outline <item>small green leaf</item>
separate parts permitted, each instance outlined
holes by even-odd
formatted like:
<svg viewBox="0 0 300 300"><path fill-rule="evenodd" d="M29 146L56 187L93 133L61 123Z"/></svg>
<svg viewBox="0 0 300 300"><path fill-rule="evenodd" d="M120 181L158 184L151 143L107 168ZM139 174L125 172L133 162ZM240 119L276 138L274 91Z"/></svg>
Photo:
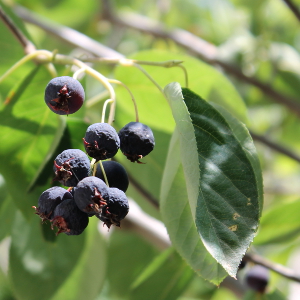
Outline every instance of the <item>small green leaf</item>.
<svg viewBox="0 0 300 300"><path fill-rule="evenodd" d="M231 276L235 277L239 263L254 238L258 225L260 203L261 187L249 157L247 143L252 143L251 139L244 139L245 127L236 120L235 125L235 132L243 131L243 139L239 141L224 117L212 106L188 89L183 89L183 95L179 84L173 83L165 87L165 92L171 106L173 114L180 136L181 156L188 192L190 206L194 221L200 236L206 248Z"/></svg>
<svg viewBox="0 0 300 300"><path fill-rule="evenodd" d="M132 285L132 289L130 295L130 299L135 300L141 300L139 299L148 300L156 299L159 300L170 300L177 299L183 292L194 277L194 272L182 259L174 250L173 248L169 248L154 259L147 267Z"/></svg>

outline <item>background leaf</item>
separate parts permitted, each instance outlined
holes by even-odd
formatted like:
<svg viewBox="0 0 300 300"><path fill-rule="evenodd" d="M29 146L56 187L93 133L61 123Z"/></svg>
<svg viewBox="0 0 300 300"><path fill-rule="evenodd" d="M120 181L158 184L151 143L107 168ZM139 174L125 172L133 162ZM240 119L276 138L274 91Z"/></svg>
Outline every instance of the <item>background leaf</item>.
<svg viewBox="0 0 300 300"><path fill-rule="evenodd" d="M9 259L9 275L13 290L19 299L30 300L43 300L50 299L55 292L64 282L78 263L86 242L86 233L79 236L68 236L61 233L56 239L54 231L49 231L49 235L53 235L53 239L46 238L43 232L43 227L50 227L49 223L42 225L40 219L36 217L32 218L28 221L24 218L20 212L16 212L14 224L12 231L12 238Z"/></svg>
<svg viewBox="0 0 300 300"><path fill-rule="evenodd" d="M173 248L170 248L159 255L149 264L132 285L130 296L130 299L134 300L145 299L170 300L177 299L186 288L193 278L195 273L190 268L174 250Z"/></svg>
<svg viewBox="0 0 300 300"><path fill-rule="evenodd" d="M0 165L0 171L4 177L8 188L16 205L27 217L32 216L32 210L31 206L36 204L38 197L46 188L40 187L35 190L30 189L32 185L44 164L52 155L62 135L64 128L64 124L61 117L53 114L46 106L44 102L44 87L51 78L44 68L37 68L25 78L16 90L8 104L3 104L0 110L0 126L2 142L0 146L0 159L6 163ZM49 170L49 174L52 174L52 170ZM50 186L51 178L48 183Z"/></svg>
<svg viewBox="0 0 300 300"><path fill-rule="evenodd" d="M107 259L106 248L106 243L103 237L99 233L97 227L98 219L94 218L90 218L89 227L85 230L86 236L86 242L82 251L82 254L76 266L66 281L51 300L58 300L62 299L69 300L79 300L83 299L88 300L94 300L103 286L105 280Z"/></svg>

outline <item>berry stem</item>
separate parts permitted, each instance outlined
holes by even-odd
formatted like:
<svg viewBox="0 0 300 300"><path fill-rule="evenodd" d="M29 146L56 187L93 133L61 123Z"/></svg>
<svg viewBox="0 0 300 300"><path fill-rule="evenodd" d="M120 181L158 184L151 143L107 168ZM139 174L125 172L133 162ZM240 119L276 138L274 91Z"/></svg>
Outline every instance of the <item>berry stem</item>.
<svg viewBox="0 0 300 300"><path fill-rule="evenodd" d="M147 61L142 60L138 60L123 58L119 59L103 58L86 58L88 59L84 59L81 61L88 62L102 62L114 64L118 63L119 64L126 67L130 66L134 66L136 64L141 65L145 65L161 67L167 68L178 67L182 69L184 73L185 81L185 85L187 89L188 87L188 74L186 68L182 65L183 61L181 60L171 60L159 62Z"/></svg>
<svg viewBox="0 0 300 300"><path fill-rule="evenodd" d="M160 91L164 96L164 92L162 88L154 79L144 68L137 64L134 64L132 65L139 69L143 74L144 72L144 76L145 74L146 76Z"/></svg>
<svg viewBox="0 0 300 300"><path fill-rule="evenodd" d="M108 97L109 95L107 90L105 90L100 93L87 100L85 105L87 106L85 107L91 107L97 103L103 100L103 99Z"/></svg>
<svg viewBox="0 0 300 300"><path fill-rule="evenodd" d="M16 63L0 77L0 83L7 77L16 70L20 67L27 62L36 58L38 58L38 61L41 62L50 62L52 58L52 54L50 51L44 50L37 50L25 56Z"/></svg>
<svg viewBox="0 0 300 300"><path fill-rule="evenodd" d="M111 125L114 120L115 115L116 99L116 95L114 90L112 86L107 79L107 78L97 71L87 65L81 61L77 59L73 59L73 64L79 67L80 68L85 68L85 72L99 81L100 81L103 85L108 91L110 95L111 104L108 122Z"/></svg>
<svg viewBox="0 0 300 300"><path fill-rule="evenodd" d="M109 187L109 183L107 178L106 173L101 160L100 159L99 163L101 170L105 180L106 185Z"/></svg>
<svg viewBox="0 0 300 300"><path fill-rule="evenodd" d="M112 103L114 101L111 99L107 99L104 104L103 106L101 119L101 123L104 123L105 122L105 118L106 108L108 104L108 103Z"/></svg>
<svg viewBox="0 0 300 300"><path fill-rule="evenodd" d="M92 176L95 176L96 172L95 163L96 165L96 159L93 158L90 164L90 167L92 172Z"/></svg>
<svg viewBox="0 0 300 300"><path fill-rule="evenodd" d="M81 68L76 71L73 75L73 78L77 80L78 80L78 76L86 71L86 70L85 66L84 68Z"/></svg>
<svg viewBox="0 0 300 300"><path fill-rule="evenodd" d="M137 105L134 97L132 93L128 87L128 86L123 83L123 82L113 79L109 79L107 80L111 83L115 83L121 85L125 88L126 88L130 95L134 105L135 112L136 118L136 122L139 122L139 118Z"/></svg>

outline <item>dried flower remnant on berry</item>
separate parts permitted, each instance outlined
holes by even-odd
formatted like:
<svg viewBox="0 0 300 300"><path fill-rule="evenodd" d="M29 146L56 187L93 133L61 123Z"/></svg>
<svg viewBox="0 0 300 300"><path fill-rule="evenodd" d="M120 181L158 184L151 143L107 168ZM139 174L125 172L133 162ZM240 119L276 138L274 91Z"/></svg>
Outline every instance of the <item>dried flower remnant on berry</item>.
<svg viewBox="0 0 300 300"><path fill-rule="evenodd" d="M107 204L108 196L108 188L104 182L100 179L91 175L90 177L87 177L80 181L74 191L74 198L77 205L79 209L86 213L90 216L97 214L101 212L103 207Z"/></svg>
<svg viewBox="0 0 300 300"><path fill-rule="evenodd" d="M74 113L80 109L83 104L85 95L84 90L82 86L79 81L71 77L67 76L58 77L54 78L50 81L46 87L45 92L45 101L47 105L51 110L57 114L62 115L66 115Z"/></svg>
<svg viewBox="0 0 300 300"><path fill-rule="evenodd" d="M75 187L79 181L86 177L90 175L90 161L86 154L82 151L78 149L67 149L58 155L54 161L53 169L55 173L55 177L53 180L59 181L62 184L69 187Z"/></svg>
<svg viewBox="0 0 300 300"><path fill-rule="evenodd" d="M88 215L80 210L73 199L67 199L60 204L56 207L54 213L52 221L51 219L52 225L52 229L57 226L58 230L56 234L57 235L61 233L64 233L68 235L77 235L81 234L88 225L89 221Z"/></svg>
<svg viewBox="0 0 300 300"><path fill-rule="evenodd" d="M48 189L41 194L38 201L38 207L32 206L35 210L37 215L39 215L43 222L46 220L50 220L52 219L55 208L63 201L67 199L72 199L73 197L71 193L67 190L61 187L55 186Z"/></svg>
<svg viewBox="0 0 300 300"><path fill-rule="evenodd" d="M139 122L130 122L122 128L119 132L120 144L120 148L123 154L132 162L136 162L141 163L139 160L149 154L154 148L155 144L154 136L152 130L146 125Z"/></svg>
<svg viewBox="0 0 300 300"><path fill-rule="evenodd" d="M100 214L96 216L109 228L113 225L120 227L120 221L124 219L128 213L129 211L129 207L128 200L125 194L122 190L120 190L117 188L110 188L108 189L109 195L108 200L105 206L102 207L102 210Z"/></svg>
<svg viewBox="0 0 300 300"><path fill-rule="evenodd" d="M86 151L89 156L93 158L97 161L111 158L115 156L120 146L120 142L119 137L116 131L112 126L107 123L97 123L90 125L87 129L85 136L83 140Z"/></svg>

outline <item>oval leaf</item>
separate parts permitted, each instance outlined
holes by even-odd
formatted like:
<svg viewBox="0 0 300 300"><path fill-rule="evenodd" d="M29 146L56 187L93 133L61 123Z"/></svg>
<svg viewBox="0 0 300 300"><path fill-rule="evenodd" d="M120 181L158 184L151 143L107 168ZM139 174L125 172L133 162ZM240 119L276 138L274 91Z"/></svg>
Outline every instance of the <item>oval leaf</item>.
<svg viewBox="0 0 300 300"><path fill-rule="evenodd" d="M211 105L188 89L183 89L183 95L179 83L171 83L164 90L171 106L173 115L180 135L181 157L186 181L191 212L199 234L206 248L218 262L222 265L229 275L235 277L239 263L254 238L258 226L260 201L260 185L252 164L243 144L246 140L239 140L235 135L224 117ZM237 121L235 125L244 131L244 126ZM247 142L251 141L250 137Z"/></svg>
<svg viewBox="0 0 300 300"><path fill-rule="evenodd" d="M187 193L187 189L182 165L180 155L180 147L179 134L175 129L169 148L168 155L164 171L163 176L160 200L160 207L161 215L173 245L179 253L194 270L199 275L215 284L219 284L228 275L221 266L207 251L200 238L191 211Z"/></svg>

